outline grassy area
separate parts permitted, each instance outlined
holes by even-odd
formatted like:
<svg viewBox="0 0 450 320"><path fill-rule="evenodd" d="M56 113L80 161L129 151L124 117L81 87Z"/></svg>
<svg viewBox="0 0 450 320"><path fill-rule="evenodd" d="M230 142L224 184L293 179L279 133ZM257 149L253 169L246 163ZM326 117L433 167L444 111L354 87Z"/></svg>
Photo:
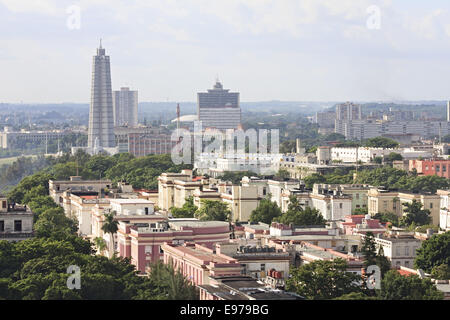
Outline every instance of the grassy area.
<svg viewBox="0 0 450 320"><path fill-rule="evenodd" d="M1 166L5 164L8 164L6 165L12 164L16 159L17 161L18 156L14 157L4 158L0 158L0 166ZM38 156L36 155L28 155L23 157L31 157L35 158Z"/></svg>

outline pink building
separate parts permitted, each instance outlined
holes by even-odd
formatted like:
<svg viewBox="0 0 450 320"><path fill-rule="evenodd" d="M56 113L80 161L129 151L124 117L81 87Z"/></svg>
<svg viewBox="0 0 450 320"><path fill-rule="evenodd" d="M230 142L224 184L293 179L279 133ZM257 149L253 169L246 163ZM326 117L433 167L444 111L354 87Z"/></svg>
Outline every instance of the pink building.
<svg viewBox="0 0 450 320"><path fill-rule="evenodd" d="M387 229L382 225L378 219L373 219L368 215L347 215L345 218L345 222L341 222L341 228L344 234L348 235L357 234L366 234L367 232L371 232L374 234L383 234Z"/></svg>
<svg viewBox="0 0 450 320"><path fill-rule="evenodd" d="M192 243L186 243L183 245L163 244L162 249L164 252L164 263L173 265L175 269L179 271L196 286L205 284L209 284L209 277L236 276L241 275L243 269L240 263L235 259L220 253L220 250L216 252L208 247Z"/></svg>
<svg viewBox="0 0 450 320"><path fill-rule="evenodd" d="M146 223L138 224L133 224L122 221L119 223L118 240L119 256L130 258L132 264L136 265L138 271L143 272L147 272L150 265L159 260L163 259L163 253L162 246L164 243L173 244L181 244L185 242L192 242L196 244L200 244L211 249L217 243L228 241L230 236L229 223L220 221L199 221L195 219L176 219L158 218L160 219L150 220Z"/></svg>

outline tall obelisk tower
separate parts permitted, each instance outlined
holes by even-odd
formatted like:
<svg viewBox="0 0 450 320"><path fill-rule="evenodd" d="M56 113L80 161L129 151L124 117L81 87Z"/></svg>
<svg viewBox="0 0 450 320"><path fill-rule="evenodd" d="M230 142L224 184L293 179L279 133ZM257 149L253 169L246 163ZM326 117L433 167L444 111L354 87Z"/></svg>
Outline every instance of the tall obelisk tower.
<svg viewBox="0 0 450 320"><path fill-rule="evenodd" d="M101 148L108 148L115 147L114 124L114 118L112 92L110 65L110 57L105 55L105 49L103 49L100 41L100 45L97 51L97 55L93 57L91 95L91 99L89 119L88 140L88 149L93 150L96 138L98 139L98 146Z"/></svg>

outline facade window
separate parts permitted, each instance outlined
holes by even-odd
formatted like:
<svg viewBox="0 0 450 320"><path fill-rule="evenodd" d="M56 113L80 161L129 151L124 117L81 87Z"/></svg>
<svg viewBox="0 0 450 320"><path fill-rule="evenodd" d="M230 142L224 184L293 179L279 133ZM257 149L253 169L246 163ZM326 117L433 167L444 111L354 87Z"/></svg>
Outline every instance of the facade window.
<svg viewBox="0 0 450 320"><path fill-rule="evenodd" d="M448 167L446 165L442 165L442 171L444 172L448 171L445 169Z"/></svg>
<svg viewBox="0 0 450 320"><path fill-rule="evenodd" d="M425 170L429 170L429 168L427 164L425 167Z"/></svg>
<svg viewBox="0 0 450 320"><path fill-rule="evenodd" d="M4 221L2 220L0 220L0 232L4 232Z"/></svg>
<svg viewBox="0 0 450 320"><path fill-rule="evenodd" d="M396 256L400 256L401 254L401 249L402 248L398 247L396 249Z"/></svg>
<svg viewBox="0 0 450 320"><path fill-rule="evenodd" d="M356 198L358 201L360 197L359 193L356 193Z"/></svg>
<svg viewBox="0 0 450 320"><path fill-rule="evenodd" d="M436 165L435 168L437 173L438 172L440 171L440 165Z"/></svg>
<svg viewBox="0 0 450 320"><path fill-rule="evenodd" d="M150 246L145 246L145 253L148 254L146 253L151 254L152 252L152 246L148 245Z"/></svg>
<svg viewBox="0 0 450 320"><path fill-rule="evenodd" d="M7 202L6 201L2 201L2 207L4 210L7 206Z"/></svg>
<svg viewBox="0 0 450 320"><path fill-rule="evenodd" d="M339 208L342 209L343 208L343 204L341 203L339 203Z"/></svg>
<svg viewBox="0 0 450 320"><path fill-rule="evenodd" d="M433 203L430 203L430 209L434 208L433 207Z"/></svg>
<svg viewBox="0 0 450 320"><path fill-rule="evenodd" d="M145 207L145 215L148 215L149 214L149 210L148 207Z"/></svg>
<svg viewBox="0 0 450 320"><path fill-rule="evenodd" d="M22 231L22 221L20 220L14 220L14 231L18 231L18 232Z"/></svg>
<svg viewBox="0 0 450 320"><path fill-rule="evenodd" d="M261 268L260 266L261 271L265 271L266 264L265 266L265 264L261 264Z"/></svg>
<svg viewBox="0 0 450 320"><path fill-rule="evenodd" d="M264 186L263 191L263 195L266 195L267 190L266 189Z"/></svg>
<svg viewBox="0 0 450 320"><path fill-rule="evenodd" d="M407 245L405 248L405 255L408 256L409 256L409 248Z"/></svg>
<svg viewBox="0 0 450 320"><path fill-rule="evenodd" d="M405 261L405 266L408 267L409 267L409 261Z"/></svg>
<svg viewBox="0 0 450 320"><path fill-rule="evenodd" d="M161 254L165 253L164 252L161 246L159 246L159 253Z"/></svg>

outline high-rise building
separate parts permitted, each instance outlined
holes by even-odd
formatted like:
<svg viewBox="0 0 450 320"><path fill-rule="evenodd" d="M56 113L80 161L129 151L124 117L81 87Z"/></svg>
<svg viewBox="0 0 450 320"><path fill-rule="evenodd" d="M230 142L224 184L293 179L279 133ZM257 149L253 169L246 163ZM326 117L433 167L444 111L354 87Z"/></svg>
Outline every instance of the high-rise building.
<svg viewBox="0 0 450 320"><path fill-rule="evenodd" d="M123 87L118 91L114 91L113 94L114 118L114 122L115 126L126 126L133 127L137 126L138 122L138 91L132 91L127 87Z"/></svg>
<svg viewBox="0 0 450 320"><path fill-rule="evenodd" d="M103 49L100 41L100 45L97 51L97 55L93 57L92 79L91 92L91 99L89 119L88 140L88 149L105 148L111 148L115 147L113 102L111 81L110 62L110 57L105 55L105 49Z"/></svg>
<svg viewBox="0 0 450 320"><path fill-rule="evenodd" d="M198 93L198 120L202 122L202 128L216 128L221 130L230 129L237 129L241 122L241 117L240 98L238 92L229 92L229 89L224 89L221 83L217 79L216 83L212 89L208 89L208 92L204 92Z"/></svg>
<svg viewBox="0 0 450 320"><path fill-rule="evenodd" d="M447 121L450 122L450 101L448 101L447 104Z"/></svg>
<svg viewBox="0 0 450 320"><path fill-rule="evenodd" d="M362 114L361 105L354 104L350 102L340 104L336 106L336 119L339 120L361 120L362 118Z"/></svg>

